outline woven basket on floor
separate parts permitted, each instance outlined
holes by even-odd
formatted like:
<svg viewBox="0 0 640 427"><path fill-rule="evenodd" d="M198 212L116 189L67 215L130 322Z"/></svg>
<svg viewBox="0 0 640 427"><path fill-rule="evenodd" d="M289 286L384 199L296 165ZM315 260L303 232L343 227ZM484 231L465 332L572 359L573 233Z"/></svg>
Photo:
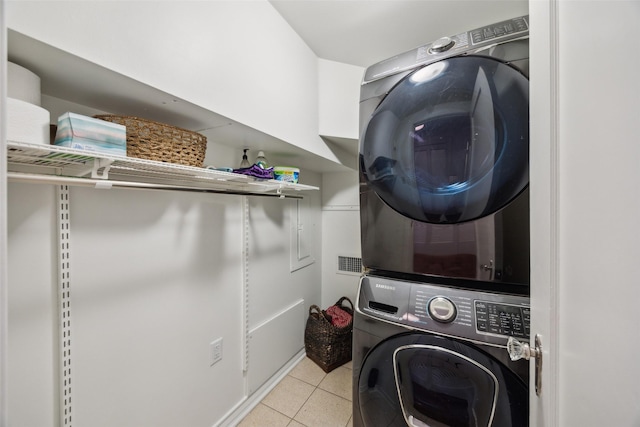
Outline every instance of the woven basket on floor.
<svg viewBox="0 0 640 427"><path fill-rule="evenodd" d="M348 362L352 359L352 334L353 320L350 321L348 325L341 327L334 326L326 314L317 305L311 305L305 329L305 345L306 355L323 369L327 373L340 366ZM347 297L343 297L334 304L353 316L353 304ZM344 306L344 301L348 301L351 307Z"/></svg>
<svg viewBox="0 0 640 427"><path fill-rule="evenodd" d="M95 115L96 118L126 126L127 148L127 156L143 159L197 167L203 167L207 141L205 136L198 133L158 122L131 116L105 115Z"/></svg>

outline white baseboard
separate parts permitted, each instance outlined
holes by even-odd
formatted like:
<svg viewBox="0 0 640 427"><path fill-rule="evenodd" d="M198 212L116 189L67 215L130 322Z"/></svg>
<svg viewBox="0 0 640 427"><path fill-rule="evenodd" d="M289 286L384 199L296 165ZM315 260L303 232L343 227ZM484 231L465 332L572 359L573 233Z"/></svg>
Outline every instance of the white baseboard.
<svg viewBox="0 0 640 427"><path fill-rule="evenodd" d="M234 427L238 425L264 398L306 355L305 350L303 349L297 354L252 394L241 401L218 422L212 427Z"/></svg>

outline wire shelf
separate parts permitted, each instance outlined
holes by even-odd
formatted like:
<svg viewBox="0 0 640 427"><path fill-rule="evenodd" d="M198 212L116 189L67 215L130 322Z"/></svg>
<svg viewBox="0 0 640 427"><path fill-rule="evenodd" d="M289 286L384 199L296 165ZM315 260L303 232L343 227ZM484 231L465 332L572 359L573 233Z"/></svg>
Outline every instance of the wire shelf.
<svg viewBox="0 0 640 427"><path fill-rule="evenodd" d="M262 180L241 174L149 160L84 151L51 145L42 145L7 141L7 163L10 172L25 172L52 177L65 178L65 182L74 182L68 178L90 179L108 182L112 180L126 180L130 184L140 183L149 188L156 184L161 188L173 187L198 188L224 192L279 194L310 190L318 190L318 187L272 180Z"/></svg>

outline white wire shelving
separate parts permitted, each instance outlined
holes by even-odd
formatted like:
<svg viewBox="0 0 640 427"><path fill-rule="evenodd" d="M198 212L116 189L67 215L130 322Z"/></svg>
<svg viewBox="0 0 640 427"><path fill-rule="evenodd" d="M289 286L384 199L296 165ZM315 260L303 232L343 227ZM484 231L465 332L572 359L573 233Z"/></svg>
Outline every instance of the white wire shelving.
<svg viewBox="0 0 640 427"><path fill-rule="evenodd" d="M111 188L138 188L164 190L193 191L229 194L260 195L284 197L294 197L299 191L318 190L318 187L273 180L258 179L245 175L222 171L161 162L73 149L64 147L7 141L7 151L8 179L11 181L61 184L93 187L106 189Z"/></svg>

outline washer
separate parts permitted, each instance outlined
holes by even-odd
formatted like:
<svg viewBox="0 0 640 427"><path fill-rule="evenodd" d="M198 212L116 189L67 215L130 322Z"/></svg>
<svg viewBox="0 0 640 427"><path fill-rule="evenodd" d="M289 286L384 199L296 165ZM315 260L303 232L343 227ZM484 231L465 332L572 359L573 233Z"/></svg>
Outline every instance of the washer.
<svg viewBox="0 0 640 427"><path fill-rule="evenodd" d="M365 275L361 279L354 317L353 342L353 426L359 427L397 426L518 427L528 426L529 412L528 363L522 360L511 362L505 346L510 335L528 343L530 332L530 318L529 297L506 295Z"/></svg>
<svg viewBox="0 0 640 427"><path fill-rule="evenodd" d="M366 70L361 88L359 165L360 175L361 247L363 266L376 274L405 279L527 295L529 291L529 81L528 16L522 16L439 40L373 65Z"/></svg>

